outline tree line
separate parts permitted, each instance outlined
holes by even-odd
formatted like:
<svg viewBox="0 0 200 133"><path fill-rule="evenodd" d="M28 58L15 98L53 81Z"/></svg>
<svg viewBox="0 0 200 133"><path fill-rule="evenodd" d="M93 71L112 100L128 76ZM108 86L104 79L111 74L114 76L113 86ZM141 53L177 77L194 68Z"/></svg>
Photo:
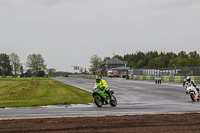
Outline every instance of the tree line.
<svg viewBox="0 0 200 133"><path fill-rule="evenodd" d="M145 53L140 51L136 51L138 52L130 54L126 54L123 56L117 55L113 56L113 58L117 58L123 61L125 61L127 62L127 66L133 68L149 68L147 69L154 68L167 68L174 67L174 65L177 67L195 67L200 66L200 55L196 51L192 51L188 53L184 52L186 51L181 51L177 54L173 52L164 52L150 51ZM97 66L103 62L104 62L111 58L110 57L106 57L102 60L101 58L96 55L92 55L90 63L92 64L91 67Z"/></svg>
<svg viewBox="0 0 200 133"><path fill-rule="evenodd" d="M39 54L29 54L27 57L27 59L26 64L25 64L28 69L25 71L23 64L20 62L20 58L19 57L16 53L12 53L9 55L4 53L0 53L0 75L3 76L16 76L20 75L22 77L27 76L25 77L30 77L34 76L43 77L45 74L46 66L45 61L41 55Z"/></svg>

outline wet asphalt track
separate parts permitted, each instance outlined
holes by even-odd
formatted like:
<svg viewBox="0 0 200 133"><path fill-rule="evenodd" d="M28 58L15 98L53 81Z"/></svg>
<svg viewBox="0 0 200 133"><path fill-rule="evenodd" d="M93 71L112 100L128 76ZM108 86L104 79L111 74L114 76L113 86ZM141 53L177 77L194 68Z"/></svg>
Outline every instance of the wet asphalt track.
<svg viewBox="0 0 200 133"><path fill-rule="evenodd" d="M173 83L165 82L160 85L156 84L152 81L145 81L127 80L120 78L104 78L107 82L110 88L114 89L115 93L118 103L117 107L112 107L108 105L104 106L101 108L96 107L94 104L74 105L53 106L49 106L37 108L10 108L0 109L0 119L15 118L43 117L62 117L73 116L110 115L116 115L139 114L144 114L165 113L169 113L200 112L200 106L199 102L192 102L189 96L185 94L185 91L181 83ZM55 80L78 87L91 92L92 87L93 88L95 81L94 79L72 78L55 78Z"/></svg>

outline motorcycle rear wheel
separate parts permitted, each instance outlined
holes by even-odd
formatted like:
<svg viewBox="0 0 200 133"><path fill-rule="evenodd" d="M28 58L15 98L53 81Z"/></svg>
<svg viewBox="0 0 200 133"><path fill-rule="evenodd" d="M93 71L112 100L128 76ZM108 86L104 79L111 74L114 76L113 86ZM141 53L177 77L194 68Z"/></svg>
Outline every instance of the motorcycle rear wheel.
<svg viewBox="0 0 200 133"><path fill-rule="evenodd" d="M96 95L94 96L94 100L95 104L99 107L102 107L103 103L103 102L102 98L98 95Z"/></svg>
<svg viewBox="0 0 200 133"><path fill-rule="evenodd" d="M110 104L113 108L114 107L117 105L117 98L116 100L115 96L112 95L111 97Z"/></svg>

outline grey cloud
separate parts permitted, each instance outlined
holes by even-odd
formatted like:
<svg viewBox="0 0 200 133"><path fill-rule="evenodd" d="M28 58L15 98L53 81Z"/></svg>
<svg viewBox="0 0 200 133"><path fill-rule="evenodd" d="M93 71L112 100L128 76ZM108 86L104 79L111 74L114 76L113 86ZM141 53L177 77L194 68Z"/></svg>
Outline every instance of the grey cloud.
<svg viewBox="0 0 200 133"><path fill-rule="evenodd" d="M200 4L200 0L159 0L161 1L155 0L150 0L152 1L148 1L149 7L151 8L158 9L162 9L177 8L185 8L189 7L193 5Z"/></svg>
<svg viewBox="0 0 200 133"><path fill-rule="evenodd" d="M44 6L52 6L58 4L59 4L66 1L67 0L31 0L33 3L40 4Z"/></svg>
<svg viewBox="0 0 200 133"><path fill-rule="evenodd" d="M58 70L70 70L70 65L80 65L88 68L90 65L89 61L91 56L96 54L102 58L108 56L112 56L113 53L121 55L133 53L138 50L146 52L152 50L162 51L169 52L167 51L179 52L180 50L189 51L195 50L200 51L199 44L200 29L199 25L200 21L200 15L199 0L116 0L0 0L0 21L1 51L9 54L12 52L18 53L25 63L27 54L38 53L44 56L48 67L52 67Z"/></svg>
<svg viewBox="0 0 200 133"><path fill-rule="evenodd" d="M43 6L48 6L46 7L50 6L54 6L58 4L66 3L70 4L75 3L86 3L87 1L91 1L89 0L31 0L32 2Z"/></svg>

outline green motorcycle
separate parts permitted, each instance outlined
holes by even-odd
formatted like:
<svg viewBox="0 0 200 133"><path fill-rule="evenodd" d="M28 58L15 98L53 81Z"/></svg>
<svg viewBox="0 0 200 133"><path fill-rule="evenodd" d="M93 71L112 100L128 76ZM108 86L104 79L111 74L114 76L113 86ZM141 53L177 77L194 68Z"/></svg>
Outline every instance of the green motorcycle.
<svg viewBox="0 0 200 133"><path fill-rule="evenodd" d="M114 94L114 91L112 89L108 89L107 93L103 88L98 87L100 86L95 86L93 89L92 96L93 94L95 104L99 107L102 107L104 105L109 104L113 107L115 107L117 104L117 100L113 94Z"/></svg>

